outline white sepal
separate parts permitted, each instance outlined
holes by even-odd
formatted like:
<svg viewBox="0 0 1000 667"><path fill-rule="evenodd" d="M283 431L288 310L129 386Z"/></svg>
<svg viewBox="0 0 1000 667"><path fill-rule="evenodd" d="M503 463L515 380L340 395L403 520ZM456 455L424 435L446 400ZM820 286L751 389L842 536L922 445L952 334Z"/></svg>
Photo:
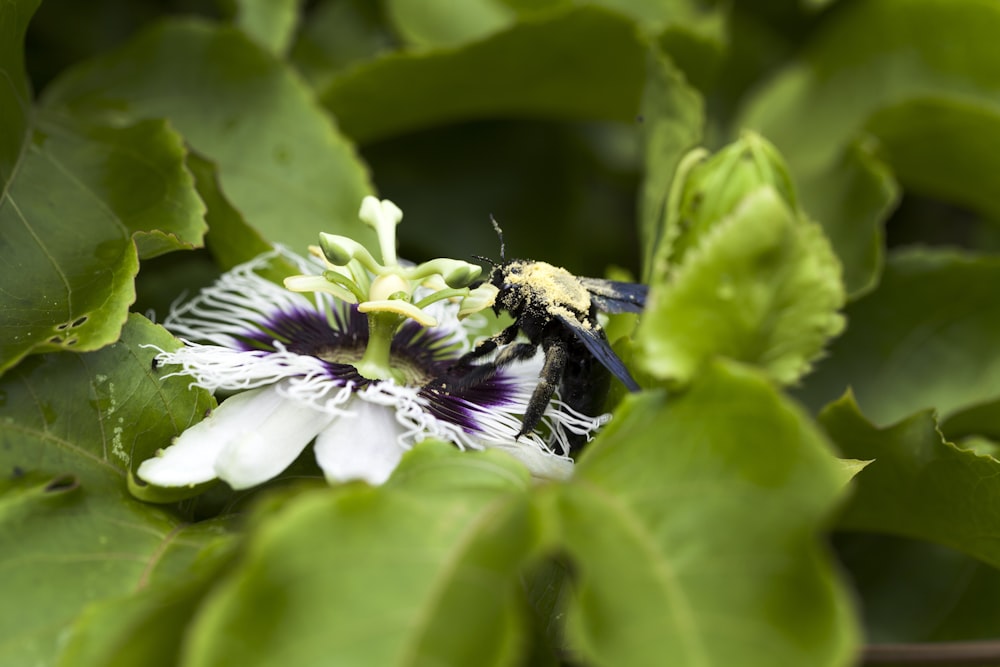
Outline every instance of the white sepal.
<svg viewBox="0 0 1000 667"><path fill-rule="evenodd" d="M318 436L314 448L317 462L330 483L334 483L360 479L374 485L382 484L390 476L405 450L399 443L404 430L397 421L394 408L358 399L350 403L351 415L342 416L336 420Z"/></svg>
<svg viewBox="0 0 1000 667"><path fill-rule="evenodd" d="M224 402L220 408L228 405L233 399L252 394L249 400L240 404L243 422L225 435L225 443L215 462L215 474L235 489L245 489L262 483L278 475L294 461L316 435L330 424L335 418L329 414L312 408L309 404L289 399L281 394L281 383L237 395Z"/></svg>

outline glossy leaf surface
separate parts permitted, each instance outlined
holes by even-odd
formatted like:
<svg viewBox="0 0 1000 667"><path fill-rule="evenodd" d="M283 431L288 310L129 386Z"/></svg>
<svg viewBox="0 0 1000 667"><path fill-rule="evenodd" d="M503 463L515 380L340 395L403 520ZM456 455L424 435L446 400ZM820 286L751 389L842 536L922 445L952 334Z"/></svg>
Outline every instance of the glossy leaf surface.
<svg viewBox="0 0 1000 667"><path fill-rule="evenodd" d="M575 479L558 497L567 547L579 570L579 592L569 610L568 631L572 648L593 664L788 665L845 665L853 649L854 633L848 605L814 533L817 520L831 509L843 486L843 473L821 434L760 375L734 365L714 364L685 392L669 397L659 392L625 402L614 423L581 461Z"/></svg>
<svg viewBox="0 0 1000 667"><path fill-rule="evenodd" d="M0 545L0 564L6 576L5 592L9 599L31 600L29 605L4 605L0 618L0 661L9 664L49 664L58 648L56 639L89 603L144 587L151 578L183 572L202 546L218 535L205 527L189 529L174 516L133 499L126 489L126 472L204 414L213 402L203 391L190 391L184 378L161 379L150 363L156 351L143 345L172 346L175 341L160 328L134 315L125 329L121 341L96 352L81 354L57 353L34 356L0 379L0 468L3 472L0 517L4 539Z"/></svg>

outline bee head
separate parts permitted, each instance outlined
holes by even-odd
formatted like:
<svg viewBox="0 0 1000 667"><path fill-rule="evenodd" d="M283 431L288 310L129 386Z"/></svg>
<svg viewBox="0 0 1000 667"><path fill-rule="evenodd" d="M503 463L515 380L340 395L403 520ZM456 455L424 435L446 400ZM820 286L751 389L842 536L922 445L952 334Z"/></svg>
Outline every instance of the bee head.
<svg viewBox="0 0 1000 667"><path fill-rule="evenodd" d="M499 290L494 306L497 311L504 309L513 314L518 312L522 309L526 299L526 287L523 281L519 279L528 263L524 260L509 260L495 266L490 276L490 282Z"/></svg>

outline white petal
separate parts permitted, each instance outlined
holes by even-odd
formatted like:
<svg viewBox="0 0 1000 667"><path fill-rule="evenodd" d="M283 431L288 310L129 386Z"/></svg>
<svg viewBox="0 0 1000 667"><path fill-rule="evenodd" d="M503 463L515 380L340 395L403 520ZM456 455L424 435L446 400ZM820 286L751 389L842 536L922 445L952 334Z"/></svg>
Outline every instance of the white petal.
<svg viewBox="0 0 1000 667"><path fill-rule="evenodd" d="M186 430L156 457L142 462L136 472L137 476L147 482L160 487L176 487L199 484L216 478L215 464L219 454L230 439L246 428L256 414L253 408L256 397L267 389L256 389L238 394L223 402L210 416Z"/></svg>
<svg viewBox="0 0 1000 667"><path fill-rule="evenodd" d="M544 452L533 446L518 443L500 444L490 443L487 447L504 451L525 464L533 477L548 480L563 480L571 477L574 467L574 460Z"/></svg>
<svg viewBox="0 0 1000 667"><path fill-rule="evenodd" d="M272 385L252 392L245 392L228 399L223 405L249 394L253 396L241 403L244 420L228 436L215 462L216 475L235 489L249 488L274 477L288 467L316 435L336 418L279 394L279 385Z"/></svg>
<svg viewBox="0 0 1000 667"><path fill-rule="evenodd" d="M315 448L316 460L330 483L359 479L374 485L381 484L387 479L398 463L404 450L399 443L399 436L405 431L396 421L394 408L355 399L350 406L353 415L339 418L317 437Z"/></svg>

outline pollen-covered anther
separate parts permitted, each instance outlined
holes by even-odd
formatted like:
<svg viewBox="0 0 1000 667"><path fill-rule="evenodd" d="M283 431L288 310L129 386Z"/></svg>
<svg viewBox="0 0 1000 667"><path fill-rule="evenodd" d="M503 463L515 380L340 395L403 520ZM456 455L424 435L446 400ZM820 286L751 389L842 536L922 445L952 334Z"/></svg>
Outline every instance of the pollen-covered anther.
<svg viewBox="0 0 1000 667"><path fill-rule="evenodd" d="M484 310L493 306L499 291L497 287L489 283L485 283L470 291L468 295L462 299L458 316L460 318L464 318L470 315Z"/></svg>
<svg viewBox="0 0 1000 667"><path fill-rule="evenodd" d="M437 320L422 309L411 302L412 289L408 281L396 274L388 273L379 276L373 280L369 294L369 298L359 304L358 311L364 313L370 313L387 312L409 318L426 327L437 326Z"/></svg>
<svg viewBox="0 0 1000 667"><path fill-rule="evenodd" d="M322 292L330 294L349 303L357 303L357 299L350 291L331 282L323 276L319 275L296 275L287 277L283 281L285 288L291 291L303 293L316 292Z"/></svg>
<svg viewBox="0 0 1000 667"><path fill-rule="evenodd" d="M366 314L370 313L385 312L392 313L409 318L426 327L430 327L437 326L438 322L436 318L428 314L415 305L401 299L384 299L386 300L365 301L358 305L358 311Z"/></svg>

